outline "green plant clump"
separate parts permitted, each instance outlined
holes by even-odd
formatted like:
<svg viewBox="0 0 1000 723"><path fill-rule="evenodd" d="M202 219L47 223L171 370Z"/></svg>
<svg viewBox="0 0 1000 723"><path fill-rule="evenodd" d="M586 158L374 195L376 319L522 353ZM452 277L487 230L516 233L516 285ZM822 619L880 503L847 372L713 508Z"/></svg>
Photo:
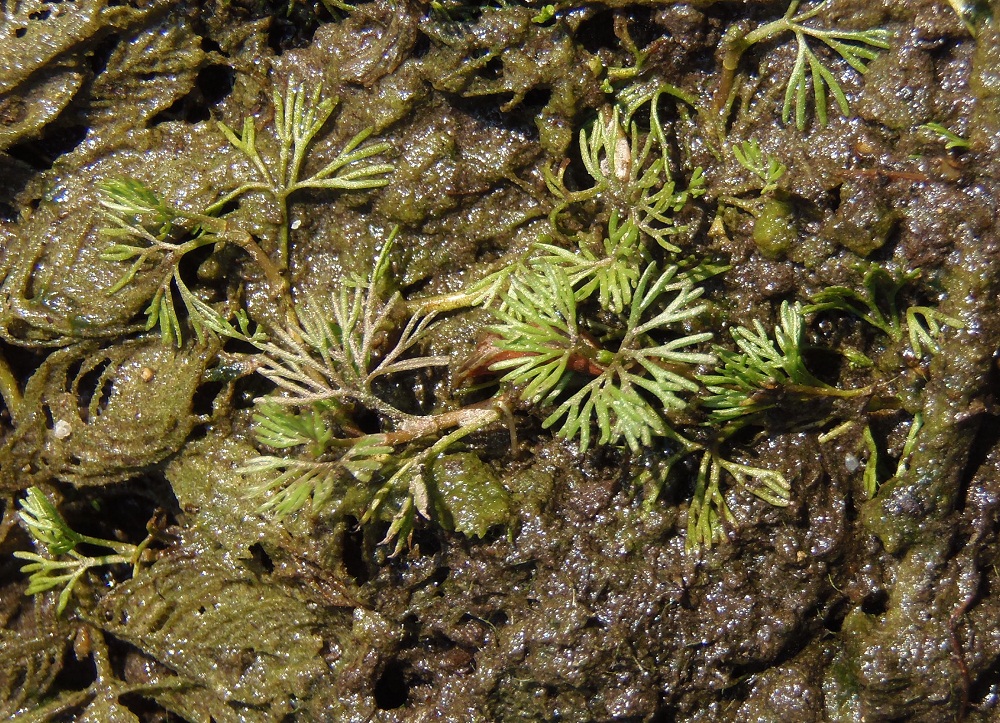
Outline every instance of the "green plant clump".
<svg viewBox="0 0 1000 723"><path fill-rule="evenodd" d="M753 139L731 144L733 157L755 180L757 198L718 195L707 200L703 170L676 163L670 125L661 119L661 100L669 95L690 105L690 96L670 86L627 88L578 134L582 169L563 164L545 169L549 230L494 272L449 295L404 297L393 272L399 228L382 241L368 272L339 279L331 296L293 298L288 280L292 201L309 193L366 191L388 185L395 168L380 158L393 149L364 130L356 134L329 161L315 163L311 151L338 104L321 89L290 80L273 94L273 122L262 130L248 117L239 132L219 122L217 128L242 157L244 176L203 209L182 208L131 177L104 181L97 190L108 245L101 258L129 266L105 292L111 296L151 278L145 326L170 346L211 340L218 362L205 376L220 379L256 374L267 391L257 398L249 421L258 450L240 469L262 516L288 517L304 511L386 525L382 542L399 555L423 519L482 536L498 513L471 518L458 493L434 482L434 467L450 456L477 452L476 433L506 423L514 445L524 416L538 417L541 434L554 433L584 455L595 447L616 448L649 485L648 510L669 483L687 491L687 547L710 547L739 525L725 497L736 489L782 508L794 499L794 471L757 458L755 448L773 433L825 429L828 439L852 425L852 400L871 399L880 380L844 390L809 369L814 355L839 353L810 347L810 323L818 315L847 314L864 322L918 359L935 354L943 330L961 323L928 305L900 306L899 295L919 274L870 267L857 289L836 285L813 295L808 305L787 297L778 304L775 323L729 324L730 342L718 336L719 320L729 312L710 282L729 269L725 260L690 248L697 204L744 209L761 220L771 203L791 204L779 187L789 170ZM745 50L788 32L798 45L780 115L803 130L810 83L819 122L826 124L828 92L845 115L849 110L846 93L809 42L820 41L859 73L890 43L886 30L828 31L808 24L825 5L802 11L794 1L782 18L726 39L724 95ZM61 587L58 608L62 612L82 575L96 566L138 562L143 547L77 535L34 487L22 504L21 518L50 557L24 552L30 594ZM191 290L181 262L198 249L230 245L244 251L267 285L266 314L245 303L237 289L221 300ZM428 341L448 314L480 313L482 340L472 361L427 353ZM229 221L233 202L254 195L268 197L279 209L275 233L256 238ZM415 376L452 380L457 397L421 405L404 391ZM867 426L864 494L876 495L878 452ZM506 492L493 483L471 494L506 511ZM655 451L665 459L653 475L639 470L638 458ZM87 557L76 549L82 542L111 550L114 554ZM545 5L532 21L545 24L559 14Z"/></svg>
<svg viewBox="0 0 1000 723"><path fill-rule="evenodd" d="M819 295L811 307L783 302L773 338L762 323L731 328L735 349L707 346L715 334L704 327L710 305L703 282L726 267L685 256L680 240L689 228L679 220L690 201L702 194L703 174L695 168L683 189L671 173L667 129L660 119L655 92L641 102L613 106L580 135L580 150L593 186L570 191L562 170L547 177L556 201L550 216L553 233L499 271L455 294L405 300L393 287L390 271L395 233L383 243L368 276L345 279L330 300L310 298L285 310L284 323L266 328L196 297L176 272L178 260L190 248L219 241L216 212L230 199L254 189L277 196L287 222L287 198L299 188L345 189L383 184L389 165L356 166L386 149L384 143L357 149L368 133L358 134L338 158L304 181L298 180L309 143L332 113L333 103L292 83L284 96L275 95L278 161L263 160L249 120L240 136L223 126L224 135L250 159L260 181L246 182L201 214L176 212L135 181L125 179L103 185L103 204L115 242L106 258L134 261L111 294L148 269L153 254L167 268L196 335L213 334L250 345L249 362L276 390L258 400L252 428L263 453L244 465L262 513L286 516L307 508L355 514L363 523L383 518L391 522L384 540L400 552L419 517L432 519L439 505L427 483L427 466L477 431L509 417L510 403L542 413L541 427L576 443L581 454L596 445L622 447L636 454L662 444L675 449L667 474L691 454L699 459L689 514L689 546L723 540L723 525L736 522L723 495L723 478L777 506L789 504L791 485L784 472L728 459L731 438L747 426L768 430L790 405L866 394L870 389L841 390L822 382L808 370L802 349L807 313L851 310L897 340L901 333L892 298L907 276L890 293L888 319L872 299L874 278L866 277L864 295L833 287ZM419 350L443 314L483 306L492 319L485 327L488 343L465 369L493 379L497 395L477 404L416 414L401 406L384 382L411 373L454 365L452 358L421 355ZM763 182L760 197L773 193L786 168L752 141L735 148L735 158ZM933 337L952 320L921 306L906 312L914 348L934 349ZM151 303L149 326L159 322L166 342L182 340L181 323L165 281ZM606 229L597 236L564 230L563 221L585 206L606 214ZM244 239L243 245L278 290L284 289L280 270L258 246ZM787 28L802 36L809 14L788 16L773 27L750 36L753 43ZM797 428L834 423L836 414L827 411L792 425ZM815 35L834 47L855 34ZM284 260L288 233L283 232L273 253ZM635 113L648 109L648 128L641 127Z"/></svg>

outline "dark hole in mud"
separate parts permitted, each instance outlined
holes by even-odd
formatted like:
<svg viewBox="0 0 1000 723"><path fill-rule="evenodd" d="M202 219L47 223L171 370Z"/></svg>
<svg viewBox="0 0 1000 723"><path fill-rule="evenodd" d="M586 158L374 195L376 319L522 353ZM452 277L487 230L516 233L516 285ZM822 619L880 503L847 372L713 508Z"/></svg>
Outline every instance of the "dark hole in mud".
<svg viewBox="0 0 1000 723"><path fill-rule="evenodd" d="M21 38L25 36L27 32L27 27L20 27L14 30L14 36L17 38Z"/></svg>
<svg viewBox="0 0 1000 723"><path fill-rule="evenodd" d="M144 697L138 693L126 693L118 697L118 702L136 716L138 720L159 723L173 723L182 721L183 719L166 711L158 704L152 700Z"/></svg>
<svg viewBox="0 0 1000 723"><path fill-rule="evenodd" d="M679 719L679 709L674 706L664 706L659 709L652 719L650 719L650 723L676 723Z"/></svg>
<svg viewBox="0 0 1000 723"><path fill-rule="evenodd" d="M739 682L725 690L723 694L723 699L737 700L750 694L754 690L756 676L766 671L773 670L795 659L807 645L808 640L804 635L791 640L787 646L779 651L777 655L769 660L755 660L742 665L734 665L730 671L731 678Z"/></svg>
<svg viewBox="0 0 1000 723"><path fill-rule="evenodd" d="M861 610L866 614L875 616L884 614L888 608L889 597L886 591L881 590L868 595L862 602Z"/></svg>
<svg viewBox="0 0 1000 723"><path fill-rule="evenodd" d="M96 668L92 660L88 657L78 661L71 647L68 647L64 654L62 667L52 684L59 690L82 690L94 683L97 678ZM76 720L75 716L64 720Z"/></svg>
<svg viewBox="0 0 1000 723"><path fill-rule="evenodd" d="M314 33L318 26L317 20L311 9L302 4L296 3L292 8L292 13L277 12L272 15L268 35L268 45L275 55L280 57L285 51L307 46L311 41Z"/></svg>
<svg viewBox="0 0 1000 723"><path fill-rule="evenodd" d="M353 517L348 517L345 522L341 551L341 560L345 570L358 586L363 585L371 579L364 548L364 540L362 531L358 525L358 520Z"/></svg>
<svg viewBox="0 0 1000 723"><path fill-rule="evenodd" d="M658 38L660 31L659 27L653 22L653 9L649 8L633 8L627 15L627 26L630 36L637 47L642 48L646 46Z"/></svg>
<svg viewBox="0 0 1000 723"><path fill-rule="evenodd" d="M419 554L428 556L438 554L441 550L441 542L435 528L425 525L416 530L413 535L413 550L419 549Z"/></svg>
<svg viewBox="0 0 1000 723"><path fill-rule="evenodd" d="M189 93L175 101L171 106L152 117L148 125L153 127L167 121L182 121L189 124L203 122L211 119L211 109L229 95L233 88L235 80L235 73L229 66L221 64L207 66L200 70L197 76L195 86Z"/></svg>
<svg viewBox="0 0 1000 723"><path fill-rule="evenodd" d="M494 56L483 66L479 72L481 77L492 80L496 80L503 77L503 60L501 56Z"/></svg>
<svg viewBox="0 0 1000 723"><path fill-rule="evenodd" d="M7 345L0 342L4 356L15 377L23 386L44 360L45 355L34 350Z"/></svg>
<svg viewBox="0 0 1000 723"><path fill-rule="evenodd" d="M522 100L521 107L527 114L529 111L532 118L543 108L548 105L552 94L550 89L546 87L535 87L527 92Z"/></svg>
<svg viewBox="0 0 1000 723"><path fill-rule="evenodd" d="M235 410L255 408L257 397L262 396L273 390L273 385L261 384L258 376L248 376L243 378L236 380L232 396L229 401L230 409ZM245 350L241 347L250 346L240 342L225 345L225 351L232 353L253 353L253 349Z"/></svg>
<svg viewBox="0 0 1000 723"><path fill-rule="evenodd" d="M501 108L515 98L513 92L499 92L488 95L471 97L455 96L450 97L452 106L464 113L488 126L505 126L509 117Z"/></svg>
<svg viewBox="0 0 1000 723"><path fill-rule="evenodd" d="M215 64L206 67L199 71L196 81L197 87L201 93L204 100L210 106L216 105L228 96L233 90L235 79L235 71L227 65Z"/></svg>
<svg viewBox="0 0 1000 723"><path fill-rule="evenodd" d="M841 189L841 184L839 184L826 191L824 199L823 199L825 207L829 209L832 212L836 212L839 208L842 202Z"/></svg>
<svg viewBox="0 0 1000 723"><path fill-rule="evenodd" d="M137 545L148 535L147 524L155 518L159 521L157 527L176 524L179 506L172 489L165 479L149 475L133 481L126 487L114 487L102 496L76 501L67 511L67 518L75 529L91 536L107 539L120 539Z"/></svg>
<svg viewBox="0 0 1000 723"><path fill-rule="evenodd" d="M103 408L107 403L113 389L113 382L111 378L101 379L109 365L108 361L103 361L87 371L76 380L77 401L79 417L85 422L91 422L90 415L91 406L96 396L98 409Z"/></svg>
<svg viewBox="0 0 1000 723"><path fill-rule="evenodd" d="M451 96L450 102L457 110L474 119L486 129L498 128L517 133L528 139L537 140L538 130L534 122L535 115L523 102L512 110L506 112L502 107L514 99L514 93L505 92L471 98L466 98L459 96Z"/></svg>
<svg viewBox="0 0 1000 723"><path fill-rule="evenodd" d="M6 152L11 156L31 166L40 171L51 169L55 162L61 155L71 152L86 138L88 127L81 125L72 125L61 127L52 124L44 130L39 138L18 143L8 148Z"/></svg>
<svg viewBox="0 0 1000 723"><path fill-rule="evenodd" d="M210 424L197 424L193 426L189 436L189 440L194 441L201 439L207 436L207 435L210 430Z"/></svg>
<svg viewBox="0 0 1000 723"><path fill-rule="evenodd" d="M213 251L212 246L208 245L195 250L187 254L183 257L178 265L178 271L185 285L190 289L196 288L199 283L197 272L198 268L212 255ZM184 310L185 306L183 303L176 303L179 317Z"/></svg>
<svg viewBox="0 0 1000 723"><path fill-rule="evenodd" d="M614 18L615 12L611 10L604 10L587 19L578 26L575 37L588 52L595 54L600 50L604 49L619 50L619 41L614 31Z"/></svg>
<svg viewBox="0 0 1000 723"><path fill-rule="evenodd" d="M430 582L436 585L440 585L445 582L451 573L451 569L446 566L441 566L436 569L429 579Z"/></svg>
<svg viewBox="0 0 1000 723"><path fill-rule="evenodd" d="M960 511L964 510L967 502L967 494L968 488L980 470L986 465L988 469L992 466L989 459L991 451L1000 443L1000 420L994 415L984 415L982 420L970 447L967 461L960 479L960 491L956 498L956 510ZM997 388L997 380L994 378L992 384L993 388ZM991 377L995 377L995 373L991 373Z"/></svg>
<svg viewBox="0 0 1000 723"><path fill-rule="evenodd" d="M201 416L210 416L214 410L214 404L220 393L224 392L226 385L221 382L208 382L199 386L192 399L192 413Z"/></svg>
<svg viewBox="0 0 1000 723"><path fill-rule="evenodd" d="M649 9L638 8L625 12L618 10L604 10L587 19L577 28L576 37L586 50L595 54L602 50L628 52L616 32L615 24L618 17L619 28L626 29L636 47L643 48L658 37L661 31L657 25L652 22L653 11Z"/></svg>
<svg viewBox="0 0 1000 723"><path fill-rule="evenodd" d="M413 57L418 59L424 57L431 48L431 40L426 34L420 33L417 37L411 52Z"/></svg>
<svg viewBox="0 0 1000 723"><path fill-rule="evenodd" d="M826 630L837 634L842 628L843 622L850 608L847 598L841 598L829 608L823 619L823 625Z"/></svg>
<svg viewBox="0 0 1000 723"><path fill-rule="evenodd" d="M397 661L389 661L375 685L374 694L376 706L381 710L388 710L400 708L406 704L409 694L409 686L406 680L404 667Z"/></svg>
<svg viewBox="0 0 1000 723"><path fill-rule="evenodd" d="M235 212L241 207L238 199L233 200L228 202L219 207L216 215L221 217Z"/></svg>
<svg viewBox="0 0 1000 723"><path fill-rule="evenodd" d="M973 707L981 707L987 710L993 710L1000 702L1000 659L997 659L978 676L974 680L969 692L969 700Z"/></svg>
<svg viewBox="0 0 1000 723"><path fill-rule="evenodd" d="M254 568L256 572L260 572L268 574L272 573L274 569L274 565L273 561L262 545L258 542L251 545L248 549L251 555L250 565Z"/></svg>
<svg viewBox="0 0 1000 723"><path fill-rule="evenodd" d="M200 46L204 52L216 52L225 55L220 44L211 38L204 37L201 39Z"/></svg>
<svg viewBox="0 0 1000 723"><path fill-rule="evenodd" d="M89 61L92 72L97 75L105 71L109 60L120 40L120 36L116 33L112 33L96 44L91 52Z"/></svg>
<svg viewBox="0 0 1000 723"><path fill-rule="evenodd" d="M820 349L806 349L802 354L807 368L819 379L827 383L836 382L841 374L844 363L843 354L835 353Z"/></svg>

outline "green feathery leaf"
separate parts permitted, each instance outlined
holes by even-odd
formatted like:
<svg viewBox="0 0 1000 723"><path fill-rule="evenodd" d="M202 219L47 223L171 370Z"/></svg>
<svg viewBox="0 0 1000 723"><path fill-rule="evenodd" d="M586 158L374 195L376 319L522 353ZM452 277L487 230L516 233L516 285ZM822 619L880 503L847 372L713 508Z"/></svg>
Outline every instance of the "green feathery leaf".
<svg viewBox="0 0 1000 723"><path fill-rule="evenodd" d="M865 74L868 63L877 57L879 52L890 47L891 32L879 28L857 31L833 30L813 27L805 23L818 15L828 3L824 0L810 10L799 13L800 0L792 0L783 17L759 27L744 36L737 35L729 43L731 47L725 65L728 71L722 86L729 86L740 56L747 48L789 32L793 34L797 43L796 57L786 87L782 109L783 122L788 123L794 113L796 128L804 131L807 121L808 97L811 86L814 99L816 116L822 126L827 124L828 94L833 96L843 115L849 114L849 105L845 92L834 74L823 62L809 44L810 40L819 41L835 52L857 73Z"/></svg>
<svg viewBox="0 0 1000 723"><path fill-rule="evenodd" d="M804 313L816 313L829 310L836 310L850 313L883 332L896 342L900 342L904 337L904 331L908 335L912 353L918 357L922 356L925 349L932 354L939 350L935 337L939 335L944 324L958 330L965 327L961 320L946 315L934 308L925 306L909 306L904 314L900 312L898 295L907 284L920 277L920 269L893 274L878 264L870 264L863 276L861 291L843 286L829 287L813 296L814 303L804 308Z"/></svg>
<svg viewBox="0 0 1000 723"><path fill-rule="evenodd" d="M694 319L704 312L706 305L693 303L701 296L702 289L683 276L678 276L676 266L669 267L660 273L654 264L649 264L638 282L630 307L626 330L617 351L602 349L593 355L591 372L595 376L559 405L543 422L545 429L560 424L557 432L566 438L579 437L581 450L588 449L591 438L591 422L595 421L600 432L599 444L615 444L623 440L634 450L651 443L653 435L682 439L666 420L664 413L685 408L687 404L680 395L697 391L698 387L692 376L684 376L679 370L713 362L715 357L686 349L711 339L709 332L676 337L657 344L651 335L673 335L683 323ZM644 317L656 308L661 309L643 322ZM670 300L663 306L664 296L670 296Z"/></svg>
<svg viewBox="0 0 1000 723"><path fill-rule="evenodd" d="M19 516L25 524L33 538L46 546L51 555L64 555L83 541L83 537L70 528L51 501L36 487L29 487L25 498L20 501Z"/></svg>
<svg viewBox="0 0 1000 723"><path fill-rule="evenodd" d="M67 606L74 587L90 568L113 564L134 564L144 545L137 546L121 542L96 538L78 533L71 528L55 507L37 487L30 487L25 498L20 501L19 516L34 539L44 545L52 557L68 556L70 560L60 560L42 556L34 552L14 551L13 556L28 562L20 568L22 573L29 574L29 583L24 594L33 595L61 588L56 607L56 614L60 616ZM112 550L115 554L93 557L83 555L76 551L76 546L83 543Z"/></svg>
<svg viewBox="0 0 1000 723"><path fill-rule="evenodd" d="M741 326L730 329L739 351L731 351L717 346L715 350L722 363L712 374L702 376L701 380L712 394L704 400L705 407L711 410L710 423L735 423L737 427L750 422L764 412L777 406L781 390L790 388L799 393L807 394L811 391L824 395L831 394L836 396L854 393L837 390L815 378L806 368L801 348L802 337L803 311L800 303L790 304L786 301L781 304L779 325L775 327L773 342L761 322L754 320L754 330Z"/></svg>
<svg viewBox="0 0 1000 723"><path fill-rule="evenodd" d="M941 137L945 142L945 148L949 150L957 148L962 149L966 149L970 147L970 141L947 128L943 124L935 122L920 125L920 128L925 129Z"/></svg>
<svg viewBox="0 0 1000 723"><path fill-rule="evenodd" d="M736 145L732 148L733 155L744 168L761 179L764 183L759 193L764 196L776 190L778 186L778 181L783 177L788 168L774 156L764 153L755 138Z"/></svg>

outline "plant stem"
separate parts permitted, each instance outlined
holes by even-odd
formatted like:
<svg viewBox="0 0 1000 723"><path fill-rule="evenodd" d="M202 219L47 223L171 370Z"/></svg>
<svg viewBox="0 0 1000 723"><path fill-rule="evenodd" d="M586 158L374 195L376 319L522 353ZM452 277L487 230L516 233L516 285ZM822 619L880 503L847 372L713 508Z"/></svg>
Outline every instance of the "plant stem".
<svg viewBox="0 0 1000 723"><path fill-rule="evenodd" d="M18 422L20 409L23 401L23 397L18 384L17 380L6 359L1 350L0 353L0 394L7 408L12 420L15 424Z"/></svg>
<svg viewBox="0 0 1000 723"><path fill-rule="evenodd" d="M246 232L239 232L226 237L226 240L230 240L244 250L253 259L263 272L271 289L271 299L283 299L288 289L288 283L278 266L273 262L267 254L254 239L252 235Z"/></svg>

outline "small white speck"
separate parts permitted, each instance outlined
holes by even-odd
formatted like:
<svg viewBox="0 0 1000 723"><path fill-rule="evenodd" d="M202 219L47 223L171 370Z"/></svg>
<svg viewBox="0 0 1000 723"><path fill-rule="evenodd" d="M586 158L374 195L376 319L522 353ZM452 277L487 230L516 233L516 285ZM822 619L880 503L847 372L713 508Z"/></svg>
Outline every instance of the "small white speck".
<svg viewBox="0 0 1000 723"><path fill-rule="evenodd" d="M302 223L301 219L296 219L291 222L290 227L292 230L296 230L301 227Z"/></svg>
<svg viewBox="0 0 1000 723"><path fill-rule="evenodd" d="M849 473L855 472L860 466L860 462L857 456L853 454L847 453L844 458L844 463L845 467Z"/></svg>
<svg viewBox="0 0 1000 723"><path fill-rule="evenodd" d="M60 419L55 424L53 430L54 437L57 439L64 439L70 436L72 432L72 427L68 421Z"/></svg>

